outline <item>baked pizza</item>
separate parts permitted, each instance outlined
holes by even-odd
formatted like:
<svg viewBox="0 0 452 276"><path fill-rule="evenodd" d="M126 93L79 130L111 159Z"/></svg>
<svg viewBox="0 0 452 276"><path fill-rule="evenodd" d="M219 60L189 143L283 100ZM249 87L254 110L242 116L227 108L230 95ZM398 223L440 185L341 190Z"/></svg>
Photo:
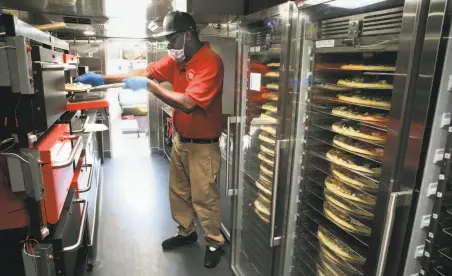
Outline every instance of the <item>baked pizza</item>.
<svg viewBox="0 0 452 276"><path fill-rule="evenodd" d="M270 209L265 206L264 204L259 201L261 200L255 200L254 203L254 205L256 209L257 210L261 213L267 216L270 216Z"/></svg>
<svg viewBox="0 0 452 276"><path fill-rule="evenodd" d="M335 177L339 180L352 187L357 189L362 190L369 192L373 192L373 193L378 191L378 184L375 182L371 180L355 174L346 170L343 169L339 166L332 164L331 167L331 171L334 176Z"/></svg>
<svg viewBox="0 0 452 276"><path fill-rule="evenodd" d="M260 183L263 181L261 181L260 180L255 182L256 187L264 194L268 196L271 196L272 194L272 192L270 188L264 184Z"/></svg>
<svg viewBox="0 0 452 276"><path fill-rule="evenodd" d="M278 78L280 77L280 73L277 71L271 71L265 74L266 77L274 78Z"/></svg>
<svg viewBox="0 0 452 276"><path fill-rule="evenodd" d="M385 71L392 72L396 70L397 69L393 66L381 65L365 65L353 64L349 64L347 65L343 65L342 64L341 69L345 70L349 70L368 71Z"/></svg>
<svg viewBox="0 0 452 276"><path fill-rule="evenodd" d="M277 135L276 134L276 127L269 125L261 125L260 128L260 130L270 134L273 136Z"/></svg>
<svg viewBox="0 0 452 276"><path fill-rule="evenodd" d="M330 149L326 154L326 158L334 164L356 171L369 174L375 175L379 175L381 172L381 167L377 165L370 161L364 159L342 151L337 149Z"/></svg>
<svg viewBox="0 0 452 276"><path fill-rule="evenodd" d="M386 139L386 133L382 131L376 130L372 128L361 126L354 122L344 121L340 121L332 124L332 130L337 133L342 134L346 136L359 138L367 140L374 142L384 142Z"/></svg>
<svg viewBox="0 0 452 276"><path fill-rule="evenodd" d="M333 144L342 149L355 153L372 156L380 157L384 155L384 149L378 146L359 141L340 135L336 135L333 139Z"/></svg>
<svg viewBox="0 0 452 276"><path fill-rule="evenodd" d="M345 260L353 263L364 264L366 259L358 254L352 250L341 241L327 232L326 229L319 225L317 234L321 245L323 245L340 257Z"/></svg>
<svg viewBox="0 0 452 276"><path fill-rule="evenodd" d="M79 83L69 83L65 84L65 91L72 92L85 92L92 88L92 85Z"/></svg>
<svg viewBox="0 0 452 276"><path fill-rule="evenodd" d="M389 109L391 105L390 100L386 97L373 95L366 93L365 93L358 91L358 92L347 94L338 94L337 97L340 101L353 104L370 106L375 107L385 108Z"/></svg>
<svg viewBox="0 0 452 276"><path fill-rule="evenodd" d="M278 106L276 104L272 103L268 103L263 105L262 104L262 109L266 111L268 111L272 113L277 113L278 109Z"/></svg>
<svg viewBox="0 0 452 276"><path fill-rule="evenodd" d="M273 177L273 170L268 168L267 166L262 163L260 166L260 169L263 174L270 177Z"/></svg>
<svg viewBox="0 0 452 276"><path fill-rule="evenodd" d="M273 145L275 145L276 141L275 138L270 135L261 132L258 137L259 140L266 143Z"/></svg>
<svg viewBox="0 0 452 276"><path fill-rule="evenodd" d="M272 158L263 153L259 153L258 155L258 159L262 161L266 164L273 167L274 166L274 162Z"/></svg>
<svg viewBox="0 0 452 276"><path fill-rule="evenodd" d="M363 79L355 78L357 79L349 80L340 80L336 83L340 86L348 87L352 88L371 89L384 89L388 90L393 89L393 85L388 83L384 80L378 82L368 83L364 83Z"/></svg>
<svg viewBox="0 0 452 276"><path fill-rule="evenodd" d="M329 203L340 210L346 213L348 213L354 216L366 219L371 219L375 216L372 213L367 210L361 208L355 204L350 201L347 200L339 197L335 195L327 190L326 189L324 193L325 201Z"/></svg>
<svg viewBox="0 0 452 276"><path fill-rule="evenodd" d="M351 88L340 86L339 86L335 84L318 84L313 87L325 90L336 91L340 92L341 91L347 91L351 90Z"/></svg>
<svg viewBox="0 0 452 276"><path fill-rule="evenodd" d="M260 148L261 152L262 152L273 157L274 157L275 153L275 151L274 150L269 148L264 145L260 145Z"/></svg>
<svg viewBox="0 0 452 276"><path fill-rule="evenodd" d="M319 264L316 265L317 269L317 276L329 276L324 270L324 268Z"/></svg>
<svg viewBox="0 0 452 276"><path fill-rule="evenodd" d="M387 114L379 112L365 112L360 110L360 109L353 107L341 106L339 106L332 109L332 114L341 117L349 119L372 122L379 122L384 123L388 122L388 119Z"/></svg>
<svg viewBox="0 0 452 276"><path fill-rule="evenodd" d="M272 62L274 63L269 63L268 62L267 67L275 68L279 68L280 67L280 63L276 62Z"/></svg>
<svg viewBox="0 0 452 276"><path fill-rule="evenodd" d="M361 203L368 205L374 206L376 203L376 198L370 195L350 188L347 185L329 176L325 180L325 185L327 190L332 193L342 198Z"/></svg>
<svg viewBox="0 0 452 276"><path fill-rule="evenodd" d="M266 84L265 88L268 89L275 90L279 90L279 84L277 83L270 83Z"/></svg>
<svg viewBox="0 0 452 276"><path fill-rule="evenodd" d="M258 199L262 204L268 208L270 208L271 204L271 199L270 199L265 195L263 193L259 192L258 195Z"/></svg>
<svg viewBox="0 0 452 276"><path fill-rule="evenodd" d="M276 93L265 93L261 95L262 99L272 101L278 101L279 99L279 95Z"/></svg>
<svg viewBox="0 0 452 276"><path fill-rule="evenodd" d="M328 275L337 276L349 276L347 275L333 266L324 259L322 261L322 265L328 273Z"/></svg>
<svg viewBox="0 0 452 276"><path fill-rule="evenodd" d="M319 252L320 252L322 260L326 261L331 264L334 264L336 268L340 268L342 271L340 272L346 273L347 276L351 274L352 275L362 275L363 273L356 268L351 265L347 262L346 262L338 256L325 246L321 244Z"/></svg>
<svg viewBox="0 0 452 276"><path fill-rule="evenodd" d="M339 227L346 231L363 235L370 235L371 231L370 228L365 225L359 221L341 211L341 210L335 207L327 202L324 202L324 213L327 218L334 223Z"/></svg>
<svg viewBox="0 0 452 276"><path fill-rule="evenodd" d="M271 189L273 185L271 176L270 178L265 175L261 174L259 176L259 181L266 187L270 189Z"/></svg>
<svg viewBox="0 0 452 276"><path fill-rule="evenodd" d="M260 118L263 119L264 122L270 124L278 124L278 119L274 117L273 117L271 113L270 114L266 113L262 113L264 114L261 114Z"/></svg>

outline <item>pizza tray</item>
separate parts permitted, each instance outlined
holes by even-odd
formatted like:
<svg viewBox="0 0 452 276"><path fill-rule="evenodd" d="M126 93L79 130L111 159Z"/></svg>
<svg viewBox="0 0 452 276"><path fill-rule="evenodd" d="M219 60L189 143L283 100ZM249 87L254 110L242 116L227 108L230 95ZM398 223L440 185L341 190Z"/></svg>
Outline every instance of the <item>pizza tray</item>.
<svg viewBox="0 0 452 276"><path fill-rule="evenodd" d="M94 87L92 87L92 86L88 88L88 85L86 89L65 89L66 92L77 93L87 93L91 92L98 91L106 90L112 88L119 88L123 87L124 84L122 83L113 83L115 84L102 85Z"/></svg>

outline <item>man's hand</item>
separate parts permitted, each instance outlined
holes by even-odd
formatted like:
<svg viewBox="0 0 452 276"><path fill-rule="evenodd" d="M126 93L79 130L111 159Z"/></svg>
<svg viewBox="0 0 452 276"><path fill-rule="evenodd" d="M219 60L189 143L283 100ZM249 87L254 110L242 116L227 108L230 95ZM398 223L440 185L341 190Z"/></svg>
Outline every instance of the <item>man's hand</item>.
<svg viewBox="0 0 452 276"><path fill-rule="evenodd" d="M95 87L96 86L104 85L104 77L101 75L90 72L87 73L82 75L76 78L74 81L77 82L85 84L89 84Z"/></svg>
<svg viewBox="0 0 452 276"><path fill-rule="evenodd" d="M123 89L130 89L134 91L141 90L143 90L147 88L148 80L148 78L144 77L130 77L124 80L123 79L124 84Z"/></svg>

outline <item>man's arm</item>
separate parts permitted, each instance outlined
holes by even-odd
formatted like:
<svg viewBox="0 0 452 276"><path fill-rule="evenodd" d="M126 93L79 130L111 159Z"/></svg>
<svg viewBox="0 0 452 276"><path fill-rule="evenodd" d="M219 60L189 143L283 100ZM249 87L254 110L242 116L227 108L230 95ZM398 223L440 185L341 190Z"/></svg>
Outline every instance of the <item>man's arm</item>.
<svg viewBox="0 0 452 276"><path fill-rule="evenodd" d="M135 69L125 74L105 75L104 78L104 83L107 84L119 83L123 81L123 80L133 76L142 77L149 77L150 74L149 73L147 69Z"/></svg>
<svg viewBox="0 0 452 276"><path fill-rule="evenodd" d="M147 80L147 88L156 96L164 102L172 107L180 110L188 114L192 112L196 109L197 105L184 93L180 93L170 90L166 88L162 85L152 80Z"/></svg>

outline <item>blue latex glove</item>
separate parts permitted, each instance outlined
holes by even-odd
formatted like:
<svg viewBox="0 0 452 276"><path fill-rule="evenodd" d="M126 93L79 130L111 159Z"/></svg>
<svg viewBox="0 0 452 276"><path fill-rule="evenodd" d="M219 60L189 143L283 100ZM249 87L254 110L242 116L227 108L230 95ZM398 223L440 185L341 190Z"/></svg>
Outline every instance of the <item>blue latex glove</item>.
<svg viewBox="0 0 452 276"><path fill-rule="evenodd" d="M76 78L74 81L77 82L85 84L89 84L95 87L96 86L104 85L104 77L101 75L95 73L89 72L87 73L82 75Z"/></svg>
<svg viewBox="0 0 452 276"><path fill-rule="evenodd" d="M124 80L123 79L124 84L123 89L130 89L134 91L142 90L147 89L147 86L148 78L144 77L130 77Z"/></svg>

